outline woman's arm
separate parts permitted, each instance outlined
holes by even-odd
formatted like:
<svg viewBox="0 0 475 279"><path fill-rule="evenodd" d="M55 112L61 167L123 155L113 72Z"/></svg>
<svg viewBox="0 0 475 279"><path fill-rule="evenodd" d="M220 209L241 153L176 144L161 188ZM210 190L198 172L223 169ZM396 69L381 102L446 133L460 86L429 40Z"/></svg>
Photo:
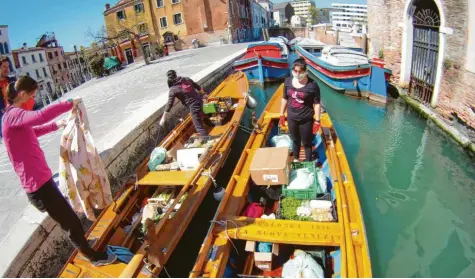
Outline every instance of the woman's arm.
<svg viewBox="0 0 475 279"><path fill-rule="evenodd" d="M315 83L315 87L314 98L314 107L315 121L320 122L321 108L321 102L320 89L317 83Z"/></svg>
<svg viewBox="0 0 475 279"><path fill-rule="evenodd" d="M159 125L162 126L164 125L167 114L169 113L174 103L175 99L175 94L173 90L169 90L169 92L168 101L164 112L159 122Z"/></svg>
<svg viewBox="0 0 475 279"><path fill-rule="evenodd" d="M287 93L288 87L284 85L284 89L283 96L281 102L280 114L281 116L284 115L286 107L287 107L288 98Z"/></svg>
<svg viewBox="0 0 475 279"><path fill-rule="evenodd" d="M40 137L44 135L58 130L58 126L55 121L50 123L39 126L33 127L36 137Z"/></svg>
<svg viewBox="0 0 475 279"><path fill-rule="evenodd" d="M50 105L38 111L28 111L20 109L13 118L11 122L11 127L36 126L40 126L47 123L62 114L72 109L73 105L73 101L71 99L70 101L62 102L56 104Z"/></svg>
<svg viewBox="0 0 475 279"><path fill-rule="evenodd" d="M186 78L187 80L191 82L193 86L196 90L201 91L202 89L202 87L190 78Z"/></svg>

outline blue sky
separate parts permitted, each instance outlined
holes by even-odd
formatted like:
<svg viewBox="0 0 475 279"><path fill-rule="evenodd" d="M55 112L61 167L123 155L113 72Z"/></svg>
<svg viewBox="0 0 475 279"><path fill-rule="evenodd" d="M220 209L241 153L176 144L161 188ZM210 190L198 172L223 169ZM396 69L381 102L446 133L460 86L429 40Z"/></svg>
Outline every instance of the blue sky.
<svg viewBox="0 0 475 279"><path fill-rule="evenodd" d="M88 46L92 40L84 34L89 27L97 31L104 23L102 12L105 10L105 3L115 4L119 0L8 0L0 0L2 13L0 17L0 25L4 24L9 25L9 33L11 45L13 49L20 48L25 41L30 46L36 45L37 38L46 32L54 32L59 43L64 47L65 51L73 51L72 44ZM314 0L317 7L328 7L333 3L352 3L365 4L367 0ZM287 1L285 0L271 0L276 3Z"/></svg>
<svg viewBox="0 0 475 279"><path fill-rule="evenodd" d="M59 43L64 47L65 51L73 51L72 45L89 45L91 40L85 36L85 31L90 27L94 30L98 30L104 23L104 19L102 13L105 8L105 3L115 4L118 0L10 0L0 0L1 4L1 8L0 25L5 24L9 26L9 34L11 46L14 49L19 48L25 42L30 46L36 45L37 38L46 32L54 32Z"/></svg>

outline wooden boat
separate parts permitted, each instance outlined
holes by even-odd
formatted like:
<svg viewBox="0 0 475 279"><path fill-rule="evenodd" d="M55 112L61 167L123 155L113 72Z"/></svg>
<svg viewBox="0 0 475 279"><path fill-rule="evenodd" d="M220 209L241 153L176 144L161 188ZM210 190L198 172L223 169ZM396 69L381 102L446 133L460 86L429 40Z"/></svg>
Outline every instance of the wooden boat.
<svg viewBox="0 0 475 279"><path fill-rule="evenodd" d="M262 84L267 81L272 81L285 78L289 72L288 51L287 47L284 43L272 42L265 42L263 43L251 44L249 45L245 54L242 58L234 62L234 69L245 72L250 82L258 82Z"/></svg>
<svg viewBox="0 0 475 279"><path fill-rule="evenodd" d="M176 246L208 191L212 186L214 177L225 162L245 109L247 98L244 93L248 93L248 82L245 74L239 72L230 76L224 81L211 93L209 98L231 97L232 105L222 125L212 127L208 127L209 135L216 142L199 158L201 162L196 170L154 171L149 171L147 164L148 158L136 169L136 179L125 185L113 204L103 211L99 218L91 227L87 233L88 239L98 238L95 250L104 251L107 245L127 247L134 255L129 264L118 261L110 265L99 267L92 266L78 251L74 252L60 273L60 277L156 277L172 254ZM154 197L163 192L171 193L170 199L164 202L166 206L158 222L145 222L146 235L141 233L142 221L140 212L148 198ZM169 150L180 148L195 134L195 128L189 115L184 121L163 139L159 146Z"/></svg>
<svg viewBox="0 0 475 279"><path fill-rule="evenodd" d="M328 264L324 267L325 277L371 277L372 275L367 239L360 205L353 179L344 151L328 114L323 112L321 119L322 127L316 138L316 150L320 156L318 160L331 188L332 203L336 209L336 220L331 222L301 221L242 217L244 210L250 202L255 201L257 191L262 191L261 186L255 186L251 179L249 169L257 148L266 147L272 135L278 134L279 112L283 90L283 84L269 102L258 122L258 131L254 131L251 135L237 165L203 244L190 276L207 278L222 277L280 277L279 270L283 261L279 258L274 262L271 272L259 270L255 265L253 254L245 251L245 241L254 241L278 244L278 250L290 252L297 248L309 251L323 251L331 256L321 259ZM278 200L269 207L275 210Z"/></svg>
<svg viewBox="0 0 475 279"><path fill-rule="evenodd" d="M339 92L360 97L366 97L375 101L386 103L387 99L387 91L388 81L391 71L369 61L366 55L360 52L349 49L339 46L327 46L323 49L321 54L316 55L310 52L302 46L297 45L296 50L297 54L308 62L310 72L316 77L333 89Z"/></svg>

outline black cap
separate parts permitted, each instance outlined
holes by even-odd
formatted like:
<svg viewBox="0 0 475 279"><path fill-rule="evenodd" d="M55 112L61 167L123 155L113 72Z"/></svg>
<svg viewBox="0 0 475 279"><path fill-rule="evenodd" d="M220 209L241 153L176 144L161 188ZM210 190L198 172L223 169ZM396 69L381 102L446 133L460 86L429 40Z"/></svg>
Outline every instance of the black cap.
<svg viewBox="0 0 475 279"><path fill-rule="evenodd" d="M168 70L166 74L168 79L174 80L177 76L176 72L173 70Z"/></svg>

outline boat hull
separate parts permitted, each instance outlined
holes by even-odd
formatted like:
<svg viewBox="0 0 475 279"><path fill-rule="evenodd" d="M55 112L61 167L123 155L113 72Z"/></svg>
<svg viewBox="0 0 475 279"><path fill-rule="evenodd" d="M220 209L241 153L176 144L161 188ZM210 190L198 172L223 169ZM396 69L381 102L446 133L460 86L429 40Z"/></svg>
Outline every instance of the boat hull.
<svg viewBox="0 0 475 279"><path fill-rule="evenodd" d="M247 78L241 71L230 76L210 94L210 98L221 97L231 97L235 102L235 107L229 121L224 125L209 128L209 136L220 139L202 156L202 160L197 170L181 171L159 171L149 172L147 164L149 157L136 169L136 180L127 183L112 205L105 209L86 234L89 239L94 238L98 239L95 249L103 250L108 245L116 245L130 248L134 256L129 263L116 262L110 265L98 267L93 266L76 250L69 259L59 276L64 277L157 277L160 272L170 257L213 183L211 177L215 177L227 158L246 106L246 97L241 94L249 91ZM132 218L143 206L143 200L151 197L146 194L164 188L174 188L176 195L162 218L148 230L146 242L142 243L137 239L136 230L125 229ZM169 150L176 146L182 145L196 131L189 115L185 120L162 140L159 146ZM150 262L158 260L161 265L155 265L145 273L144 259ZM178 200L182 200L177 210Z"/></svg>
<svg viewBox="0 0 475 279"><path fill-rule="evenodd" d="M226 188L226 194L219 206L207 236L204 241L198 257L189 277L195 278L236 277L236 273L242 273L244 277L259 277L253 273L253 263L246 260L242 272L234 270L236 257L240 257L241 253L237 253L236 240L241 240L278 243L283 245L288 244L310 246L337 247L335 251L331 256L334 260L335 269L333 277L372 277L368 247L360 205L351 173L342 147L327 113L323 113L321 118L322 128L320 139L315 145L320 159L323 163L322 170L331 182L332 188L331 194L334 198L337 209L337 222L320 222L284 220L268 220L239 216L243 211L248 203L248 195L253 185L250 177L249 168L253 160L256 149L265 147L270 137L276 130L280 116L280 107L284 89L282 84L269 102L259 120L258 124L259 130L252 133L237 164L230 181ZM252 256L248 252L243 254Z"/></svg>
<svg viewBox="0 0 475 279"><path fill-rule="evenodd" d="M289 73L289 66L288 57L282 53L284 53L283 47L276 43L264 43L260 44L254 44L250 45L244 57L234 62L233 66L235 70L244 72L250 82L254 83L257 82L262 84L266 82L284 79Z"/></svg>
<svg viewBox="0 0 475 279"><path fill-rule="evenodd" d="M373 65L367 64L352 66L337 66L331 65L320 59L299 46L296 46L296 51L299 56L305 59L309 67L311 74L336 91L341 93L358 97L364 97L377 102L386 103L387 101L387 95L388 79L390 71Z"/></svg>

